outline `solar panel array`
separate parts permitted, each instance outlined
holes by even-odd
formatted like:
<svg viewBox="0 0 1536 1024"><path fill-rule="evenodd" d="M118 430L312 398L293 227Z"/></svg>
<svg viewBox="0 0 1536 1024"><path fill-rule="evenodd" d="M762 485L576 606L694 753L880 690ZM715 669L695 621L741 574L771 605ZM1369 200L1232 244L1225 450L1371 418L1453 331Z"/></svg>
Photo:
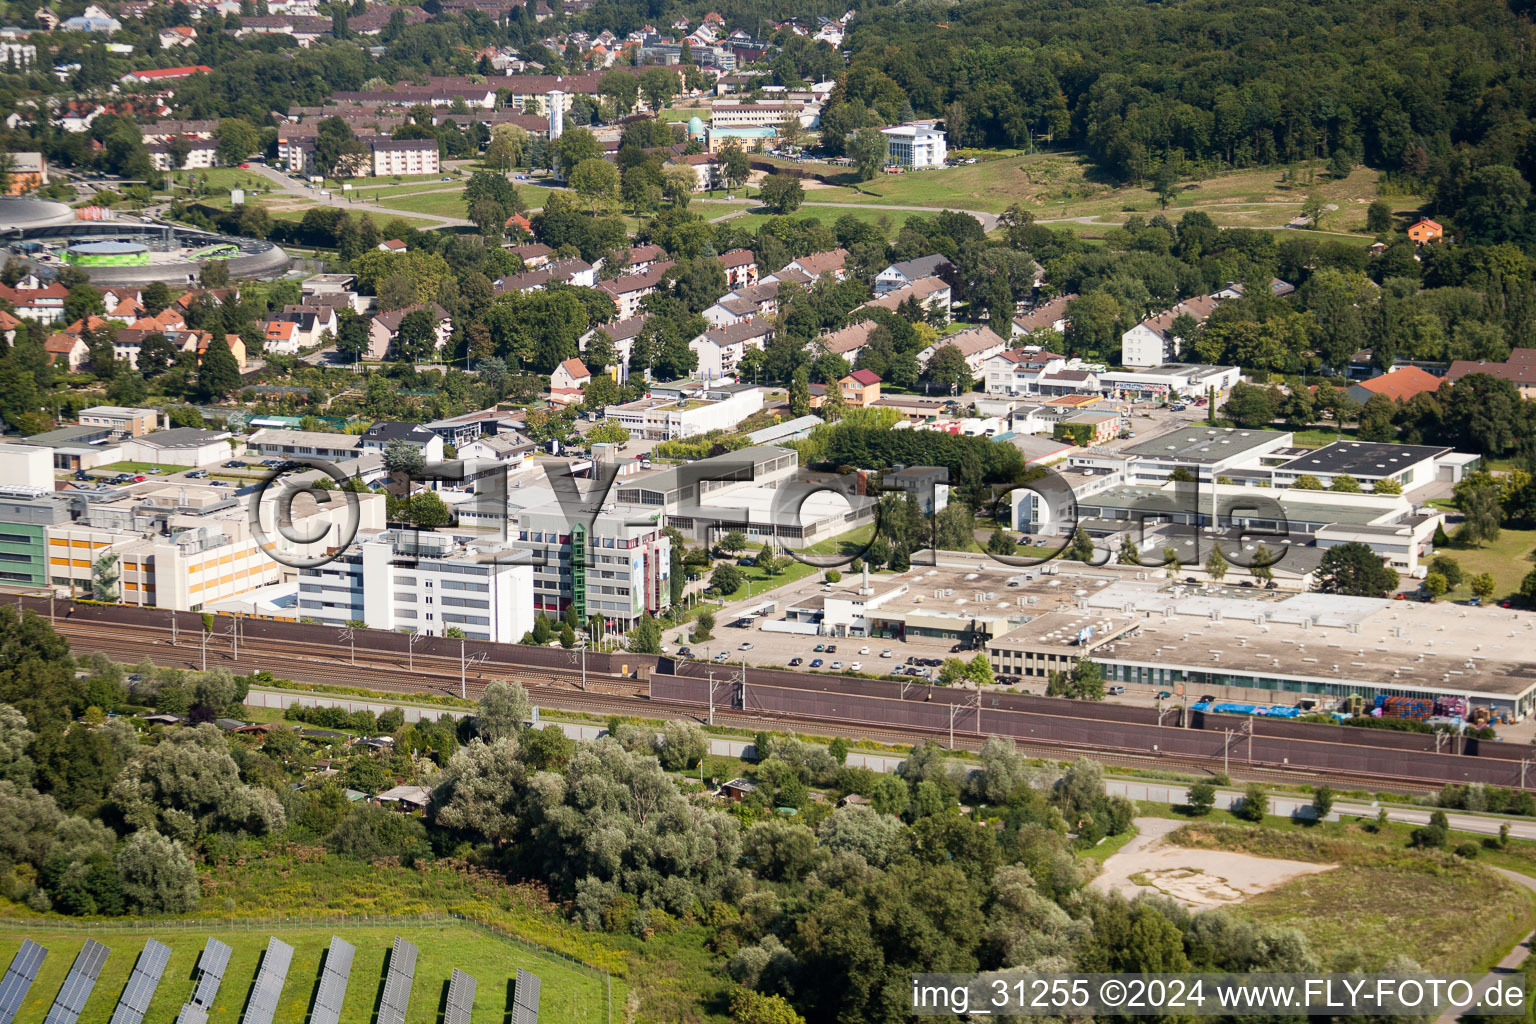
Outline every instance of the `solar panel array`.
<svg viewBox="0 0 1536 1024"><path fill-rule="evenodd" d="M91 993L110 952L108 948L89 937L75 959L45 1019L44 1024L75 1024Z"/></svg>
<svg viewBox="0 0 1536 1024"><path fill-rule="evenodd" d="M244 1024L271 1024L284 986L293 955L293 947L272 936L269 942L254 984L243 1019Z"/></svg>
<svg viewBox="0 0 1536 1024"><path fill-rule="evenodd" d="M512 1017L512 1024L537 1024L540 998L540 978L521 968L517 968Z"/></svg>
<svg viewBox="0 0 1536 1024"><path fill-rule="evenodd" d="M418 953L415 945L397 936L392 949L382 997L376 1019L377 1024L403 1024L410 995Z"/></svg>
<svg viewBox="0 0 1536 1024"><path fill-rule="evenodd" d="M339 1019L355 954L355 948L343 939L333 936L325 958L322 974L310 1018L310 1024L339 1024Z"/></svg>
<svg viewBox="0 0 1536 1024"><path fill-rule="evenodd" d="M477 984L475 978L455 967L452 972L442 1024L470 1024L471 1015Z"/></svg>
<svg viewBox="0 0 1536 1024"><path fill-rule="evenodd" d="M0 1024L11 1024L49 951L27 938L23 942L0 981Z"/></svg>
<svg viewBox="0 0 1536 1024"><path fill-rule="evenodd" d="M110 1024L140 1024L154 995L172 952L169 946L150 938L139 956L111 1019Z"/></svg>
<svg viewBox="0 0 1536 1024"><path fill-rule="evenodd" d="M231 948L215 938L209 938L199 958L198 965L200 975L198 984L190 1001L183 1006L176 1024L206 1024L209 1009L217 995L231 956Z"/></svg>

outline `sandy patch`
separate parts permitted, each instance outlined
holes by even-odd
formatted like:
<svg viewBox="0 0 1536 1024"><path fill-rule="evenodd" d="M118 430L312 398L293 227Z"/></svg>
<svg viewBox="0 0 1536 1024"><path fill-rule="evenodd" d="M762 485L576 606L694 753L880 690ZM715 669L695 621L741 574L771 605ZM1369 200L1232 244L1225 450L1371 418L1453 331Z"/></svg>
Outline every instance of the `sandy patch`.
<svg viewBox="0 0 1536 1024"><path fill-rule="evenodd" d="M1091 883L1104 891L1117 891L1131 898L1142 892L1158 891L1194 908L1228 905L1270 890L1296 878L1333 869L1336 865L1258 857L1241 853L1188 848L1170 844L1165 837L1182 824L1168 819L1143 818L1135 821L1140 831L1137 837L1105 861L1102 873Z"/></svg>

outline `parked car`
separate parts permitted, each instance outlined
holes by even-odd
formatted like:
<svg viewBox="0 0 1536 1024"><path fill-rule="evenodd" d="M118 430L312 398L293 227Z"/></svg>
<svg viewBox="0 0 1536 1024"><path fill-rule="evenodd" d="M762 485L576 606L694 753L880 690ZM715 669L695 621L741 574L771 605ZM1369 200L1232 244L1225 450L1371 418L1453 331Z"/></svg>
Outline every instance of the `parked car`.
<svg viewBox="0 0 1536 1024"><path fill-rule="evenodd" d="M1215 696L1207 694L1201 696L1197 702L1198 703L1209 703L1215 701Z"/></svg>
<svg viewBox="0 0 1536 1024"><path fill-rule="evenodd" d="M753 649L753 643L749 641L741 643L738 648L739 651L749 651Z"/></svg>
<svg viewBox="0 0 1536 1024"><path fill-rule="evenodd" d="M202 479L208 477L208 472L201 470L191 470L186 473L186 477L192 479Z"/></svg>
<svg viewBox="0 0 1536 1024"><path fill-rule="evenodd" d="M162 475L165 471L159 467L152 467L145 471L149 475Z"/></svg>
<svg viewBox="0 0 1536 1024"><path fill-rule="evenodd" d="M825 649L825 653L831 654L835 654L837 652L837 648L835 644L828 644Z"/></svg>
<svg viewBox="0 0 1536 1024"><path fill-rule="evenodd" d="M246 468L246 462L236 460L230 460L223 464L224 468Z"/></svg>
<svg viewBox="0 0 1536 1024"><path fill-rule="evenodd" d="M679 647L677 654L679 658L692 658L692 653L691 648L687 646Z"/></svg>
<svg viewBox="0 0 1536 1024"><path fill-rule="evenodd" d="M146 476L143 474L137 474L131 477L131 482L142 482L146 480Z"/></svg>
<svg viewBox="0 0 1536 1024"><path fill-rule="evenodd" d="M862 663L857 661L856 661L849 664L848 669L851 671L857 672L862 670Z"/></svg>
<svg viewBox="0 0 1536 1024"><path fill-rule="evenodd" d="M893 657L893 650L889 648L884 648L879 656L884 659L889 659Z"/></svg>
<svg viewBox="0 0 1536 1024"><path fill-rule="evenodd" d="M1164 690L1157 693L1157 699L1162 700L1170 699L1174 695L1169 691Z"/></svg>
<svg viewBox="0 0 1536 1024"><path fill-rule="evenodd" d="M718 663L727 661L729 657L729 652L722 651L715 655L713 660Z"/></svg>
<svg viewBox="0 0 1536 1024"><path fill-rule="evenodd" d="M790 659L789 664L790 667L797 667L803 664L803 658L797 656Z"/></svg>
<svg viewBox="0 0 1536 1024"><path fill-rule="evenodd" d="M1112 685L1106 689L1107 695L1114 696L1123 695L1125 692L1125 687L1122 685Z"/></svg>
<svg viewBox="0 0 1536 1024"><path fill-rule="evenodd" d="M814 653L823 653L826 649L826 644L817 644L814 648Z"/></svg>
<svg viewBox="0 0 1536 1024"><path fill-rule="evenodd" d="M858 653L861 655L869 655L871 651L870 647L866 645L861 647Z"/></svg>
<svg viewBox="0 0 1536 1024"><path fill-rule="evenodd" d="M843 667L843 663L840 661L834 660L829 667L833 670L841 670Z"/></svg>
<svg viewBox="0 0 1536 1024"><path fill-rule="evenodd" d="M817 658L812 660L809 667L814 669L815 668L820 668L823 664L823 659Z"/></svg>

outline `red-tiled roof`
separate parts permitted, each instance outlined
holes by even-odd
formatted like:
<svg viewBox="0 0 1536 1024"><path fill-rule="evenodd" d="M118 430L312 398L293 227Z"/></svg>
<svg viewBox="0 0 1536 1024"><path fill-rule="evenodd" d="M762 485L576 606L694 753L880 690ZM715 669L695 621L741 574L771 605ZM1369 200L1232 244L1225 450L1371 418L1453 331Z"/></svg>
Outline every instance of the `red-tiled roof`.
<svg viewBox="0 0 1536 1024"><path fill-rule="evenodd" d="M1406 402L1417 394L1436 391L1444 380L1417 367L1407 366L1362 382L1358 386L1369 392Z"/></svg>

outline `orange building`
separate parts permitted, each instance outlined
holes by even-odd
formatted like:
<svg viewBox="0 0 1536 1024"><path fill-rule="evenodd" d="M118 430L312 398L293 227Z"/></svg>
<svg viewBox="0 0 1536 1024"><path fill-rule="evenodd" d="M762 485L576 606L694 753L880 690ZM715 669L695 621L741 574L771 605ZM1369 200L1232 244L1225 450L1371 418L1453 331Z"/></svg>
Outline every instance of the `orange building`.
<svg viewBox="0 0 1536 1024"><path fill-rule="evenodd" d="M7 195L19 195L41 187L48 183L47 161L40 153L19 152L10 154L11 166L8 186L6 191Z"/></svg>
<svg viewBox="0 0 1536 1024"><path fill-rule="evenodd" d="M1443 226L1428 218L1422 218L1418 222L1408 228L1407 233L1416 244L1425 244L1443 239L1444 234Z"/></svg>
<svg viewBox="0 0 1536 1024"><path fill-rule="evenodd" d="M864 369L854 371L839 381L838 386L841 390L845 404L850 407L866 408L878 402L881 396L881 378L872 371Z"/></svg>

